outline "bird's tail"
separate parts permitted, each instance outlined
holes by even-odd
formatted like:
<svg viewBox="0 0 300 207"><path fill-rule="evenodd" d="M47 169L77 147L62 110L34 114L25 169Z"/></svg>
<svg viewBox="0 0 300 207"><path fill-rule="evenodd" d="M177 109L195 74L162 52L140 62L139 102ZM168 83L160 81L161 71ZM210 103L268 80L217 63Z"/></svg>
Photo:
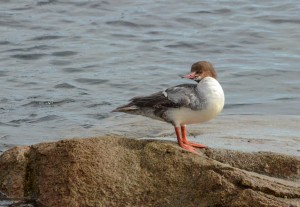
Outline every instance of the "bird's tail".
<svg viewBox="0 0 300 207"><path fill-rule="evenodd" d="M120 112L131 113L139 109L140 108L135 105L131 104L126 104L128 105L124 105L117 108L111 111L114 112Z"/></svg>

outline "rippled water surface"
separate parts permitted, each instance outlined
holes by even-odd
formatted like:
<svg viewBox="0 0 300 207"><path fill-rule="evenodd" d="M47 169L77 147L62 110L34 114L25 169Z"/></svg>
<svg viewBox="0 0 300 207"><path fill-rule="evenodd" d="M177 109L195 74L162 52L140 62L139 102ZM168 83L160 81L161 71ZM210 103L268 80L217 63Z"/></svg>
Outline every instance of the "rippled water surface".
<svg viewBox="0 0 300 207"><path fill-rule="evenodd" d="M300 4L298 0L284 1L136 1L62 1L58 0L32 1L20 1L5 0L0 3L0 151L15 145L28 144L71 137L91 136L114 133L134 136L141 131L145 132L139 137L160 136L150 124L155 122L139 122L140 118L133 116L109 113L117 106L125 103L131 97L155 92L164 88L190 81L180 79L179 76L189 71L191 64L199 60L207 60L213 62L226 95L226 106L219 120L203 126L216 126L214 132L216 137L225 136L222 129L227 129L228 137L241 137L247 139L270 136L280 140L287 137L299 145L300 133L300 63ZM203 134L211 133L208 129L199 125L199 129ZM165 129L170 129L170 138L174 137L171 126L163 125ZM256 125L262 128L258 134ZM251 122L247 122L247 117L251 117ZM238 123L239 127L231 127Z"/></svg>

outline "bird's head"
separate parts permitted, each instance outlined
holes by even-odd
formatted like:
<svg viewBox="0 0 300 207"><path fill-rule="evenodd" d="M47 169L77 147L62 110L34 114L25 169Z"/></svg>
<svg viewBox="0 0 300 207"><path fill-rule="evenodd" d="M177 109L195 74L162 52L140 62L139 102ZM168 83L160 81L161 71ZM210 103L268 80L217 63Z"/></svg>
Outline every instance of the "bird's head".
<svg viewBox="0 0 300 207"><path fill-rule="evenodd" d="M188 74L182 77L183 78L187 78L193 80L197 82L199 82L206 77L211 77L217 79L217 75L214 69L212 64L210 62L204 61L200 61L195 63L191 66L191 73Z"/></svg>

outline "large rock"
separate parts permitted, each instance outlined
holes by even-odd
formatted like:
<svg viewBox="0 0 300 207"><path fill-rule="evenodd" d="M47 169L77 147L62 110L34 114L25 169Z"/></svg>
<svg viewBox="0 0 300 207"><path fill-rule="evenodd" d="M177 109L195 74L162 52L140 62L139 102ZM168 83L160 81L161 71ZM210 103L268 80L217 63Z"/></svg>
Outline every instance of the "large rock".
<svg viewBox="0 0 300 207"><path fill-rule="evenodd" d="M270 153L246 153L223 150L207 149L201 157L178 148L175 143L159 141L142 141L113 137L77 139L64 140L52 143L45 143L34 145L30 147L16 147L3 153L0 158L0 192L11 198L33 199L41 206L176 206L271 206L275 207L282 206L300 206L300 158Z"/></svg>

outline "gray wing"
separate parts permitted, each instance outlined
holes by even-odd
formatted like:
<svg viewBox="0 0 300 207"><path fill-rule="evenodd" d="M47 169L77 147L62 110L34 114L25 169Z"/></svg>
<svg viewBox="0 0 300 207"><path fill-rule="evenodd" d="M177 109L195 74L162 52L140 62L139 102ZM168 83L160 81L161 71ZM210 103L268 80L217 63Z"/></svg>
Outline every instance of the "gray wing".
<svg viewBox="0 0 300 207"><path fill-rule="evenodd" d="M203 103L202 104L203 100L200 99L198 94L196 90L197 85L195 84L184 84L169 88L165 90L165 94L166 94L168 99L174 103L178 104L182 107L188 107L194 110L201 108Z"/></svg>
<svg viewBox="0 0 300 207"><path fill-rule="evenodd" d="M162 109L167 107L170 108L189 107L195 110L199 108L200 101L197 95L196 88L197 84L184 84L176 86L167 89L163 91L153 94L149 96L141 97L136 97L132 99L130 105L134 105L140 107L151 107L157 109Z"/></svg>

